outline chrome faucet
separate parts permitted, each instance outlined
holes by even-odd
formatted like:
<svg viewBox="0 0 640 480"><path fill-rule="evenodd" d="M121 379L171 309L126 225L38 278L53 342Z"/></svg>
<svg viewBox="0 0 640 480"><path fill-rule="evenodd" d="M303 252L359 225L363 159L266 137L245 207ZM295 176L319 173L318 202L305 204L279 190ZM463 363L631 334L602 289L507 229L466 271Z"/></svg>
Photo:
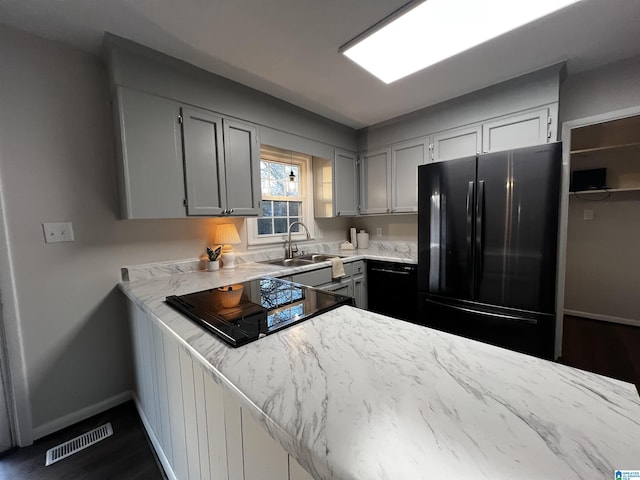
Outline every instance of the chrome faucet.
<svg viewBox="0 0 640 480"><path fill-rule="evenodd" d="M292 227L297 224L302 226L306 232L307 238L308 239L312 238L311 237L307 227L304 223L297 221L291 223L288 227L288 238L286 258L288 259L293 258L294 251L292 247L291 233ZM297 253L297 247L295 251Z"/></svg>

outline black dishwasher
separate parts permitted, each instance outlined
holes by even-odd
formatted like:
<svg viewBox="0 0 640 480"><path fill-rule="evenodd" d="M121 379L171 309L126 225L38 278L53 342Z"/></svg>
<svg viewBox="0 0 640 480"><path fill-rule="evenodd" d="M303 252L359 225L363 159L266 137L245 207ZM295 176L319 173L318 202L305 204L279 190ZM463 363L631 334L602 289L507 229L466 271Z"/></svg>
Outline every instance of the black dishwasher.
<svg viewBox="0 0 640 480"><path fill-rule="evenodd" d="M368 303L368 310L399 319L415 322L417 317L417 265L368 260L367 265Z"/></svg>

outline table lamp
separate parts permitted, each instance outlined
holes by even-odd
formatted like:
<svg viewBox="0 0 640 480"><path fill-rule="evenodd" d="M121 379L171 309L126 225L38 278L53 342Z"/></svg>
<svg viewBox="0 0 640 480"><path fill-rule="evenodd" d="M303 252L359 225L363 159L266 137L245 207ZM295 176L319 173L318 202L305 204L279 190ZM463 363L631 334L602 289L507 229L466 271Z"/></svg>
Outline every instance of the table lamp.
<svg viewBox="0 0 640 480"><path fill-rule="evenodd" d="M222 257L223 269L232 269L236 267L235 261L236 259L236 255L233 251L231 245L241 243L237 230L233 224L219 224L214 238L214 243L222 245Z"/></svg>

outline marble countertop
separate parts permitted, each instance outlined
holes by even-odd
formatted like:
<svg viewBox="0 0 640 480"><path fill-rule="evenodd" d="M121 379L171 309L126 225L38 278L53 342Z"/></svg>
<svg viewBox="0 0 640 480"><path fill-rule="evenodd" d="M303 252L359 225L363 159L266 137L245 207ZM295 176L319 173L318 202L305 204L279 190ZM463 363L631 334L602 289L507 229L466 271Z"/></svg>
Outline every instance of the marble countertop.
<svg viewBox="0 0 640 480"><path fill-rule="evenodd" d="M640 399L633 385L350 307L342 307L237 349L230 348L163 303L167 294L182 294L281 272L283 268L248 262L231 271L181 273L120 283L121 290L185 345L192 356L248 410L280 444L318 479L401 479L448 478L545 480L550 479L612 479L614 469L640 469Z"/></svg>
<svg viewBox="0 0 640 480"><path fill-rule="evenodd" d="M402 263L417 264L417 247L415 242L389 242L371 241L369 249L339 250L338 242L328 243L317 243L304 246L304 250L308 253L334 254L342 257L345 262L369 259ZM277 266L258 263L264 261L282 258L284 254L284 250L280 248L272 248L240 253L238 262L242 267L254 269L264 275L284 276L332 265L330 261L320 262L305 266L289 267ZM122 267L122 280L131 281L150 279L175 274L202 271L206 270L203 262L199 259L182 260ZM213 272L212 280L217 275L227 275L229 279L235 270L220 270L219 273ZM237 270L241 273L246 270Z"/></svg>

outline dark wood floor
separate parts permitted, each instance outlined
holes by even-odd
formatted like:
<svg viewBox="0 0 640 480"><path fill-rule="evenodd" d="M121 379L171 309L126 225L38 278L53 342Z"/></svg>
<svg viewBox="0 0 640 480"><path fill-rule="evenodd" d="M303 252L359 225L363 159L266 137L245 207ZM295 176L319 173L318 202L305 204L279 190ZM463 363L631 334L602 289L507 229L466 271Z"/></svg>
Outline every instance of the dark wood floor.
<svg viewBox="0 0 640 480"><path fill-rule="evenodd" d="M569 316L565 316L563 327L562 357L560 361L565 364L636 384L640 393L640 327L624 325L601 321Z"/></svg>
<svg viewBox="0 0 640 480"><path fill-rule="evenodd" d="M0 458L0 479L15 480L53 479L78 480L147 479L166 479L158 464L140 420L133 402L128 402L70 427L38 440L31 446L19 449ZM110 421L113 428L113 435L77 453L50 466L45 467L46 450L102 425Z"/></svg>

